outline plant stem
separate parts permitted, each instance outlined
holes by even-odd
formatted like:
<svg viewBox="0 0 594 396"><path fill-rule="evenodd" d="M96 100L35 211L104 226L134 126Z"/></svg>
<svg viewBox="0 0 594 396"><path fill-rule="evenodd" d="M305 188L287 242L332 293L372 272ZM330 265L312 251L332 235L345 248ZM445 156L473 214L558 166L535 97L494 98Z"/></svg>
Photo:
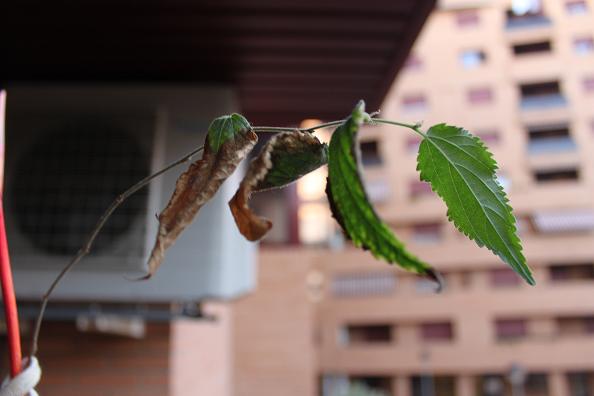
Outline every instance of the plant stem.
<svg viewBox="0 0 594 396"><path fill-rule="evenodd" d="M305 131L312 131L312 132L318 129L339 125L343 123L345 121L343 120L336 120L338 121L333 121L325 123L309 128L300 129L300 130Z"/></svg>
<svg viewBox="0 0 594 396"><path fill-rule="evenodd" d="M342 124L345 120L337 120L325 123L324 123L308 128L300 128L280 127L258 126L251 127L255 131L253 132L268 133L291 132L293 131L308 132L311 133L318 129L321 129Z"/></svg>
<svg viewBox="0 0 594 396"><path fill-rule="evenodd" d="M420 124L416 123L416 124L401 123L401 122L394 121L378 118L372 118L372 122L398 126L410 129L425 138L427 136L420 129Z"/></svg>
<svg viewBox="0 0 594 396"><path fill-rule="evenodd" d="M31 349L31 356L37 355L38 347L38 343L39 335L44 314L50 297L54 290L65 275L84 257L89 253L97 236L107 221L116 209L129 197L142 188L149 184L152 180L175 167L191 160L193 156L203 150L204 146L194 149L194 150L155 173L148 176L139 181L117 197L104 212L87 239L85 243L70 262L65 266L54 280L42 298L40 309L36 321L32 338Z"/></svg>
<svg viewBox="0 0 594 396"><path fill-rule="evenodd" d="M252 130L257 133L274 133L287 132L291 132L297 130L301 130L298 128L284 127L280 127L258 126L253 126Z"/></svg>

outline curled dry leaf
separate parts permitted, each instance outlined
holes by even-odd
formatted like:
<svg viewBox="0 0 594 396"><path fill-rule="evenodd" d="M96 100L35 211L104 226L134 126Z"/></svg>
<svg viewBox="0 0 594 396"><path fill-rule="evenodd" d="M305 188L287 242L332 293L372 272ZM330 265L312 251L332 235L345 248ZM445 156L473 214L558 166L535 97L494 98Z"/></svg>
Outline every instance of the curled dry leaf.
<svg viewBox="0 0 594 396"><path fill-rule="evenodd" d="M249 208L248 203L251 193L275 188L279 188L291 183L308 173L327 163L327 145L322 143L314 135L296 130L291 132L287 132L276 135L267 143L257 157L252 160L246 175L234 197L230 200L229 205L239 230L248 240L253 241L261 239L269 230L272 226L272 222L265 218L258 216Z"/></svg>
<svg viewBox="0 0 594 396"><path fill-rule="evenodd" d="M178 178L174 192L168 204L159 216L159 228L157 238L149 259L148 267L149 271L145 278L149 278L156 271L163 261L165 250L170 247L181 233L193 220L202 206L213 197L221 185L234 171L238 165L252 149L258 140L257 136L251 129L242 127L235 130L233 136L226 137L225 141L217 146L209 145L209 138L213 134L211 129L205 143L203 157L199 160L191 164L189 168ZM219 149L216 152L213 148Z"/></svg>

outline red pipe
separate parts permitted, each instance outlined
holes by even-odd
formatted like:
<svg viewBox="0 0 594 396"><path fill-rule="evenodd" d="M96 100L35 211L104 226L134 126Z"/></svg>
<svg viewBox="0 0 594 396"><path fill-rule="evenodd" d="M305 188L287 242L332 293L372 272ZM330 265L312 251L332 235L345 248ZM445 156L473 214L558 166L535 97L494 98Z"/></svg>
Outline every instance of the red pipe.
<svg viewBox="0 0 594 396"><path fill-rule="evenodd" d="M0 203L0 280L2 287L2 295L7 329L10 364L10 372L12 378L21 372L21 361L22 357L19 326L17 308L10 263L5 227L3 206Z"/></svg>
<svg viewBox="0 0 594 396"><path fill-rule="evenodd" d="M2 199L4 167L5 115L6 101L6 91L0 90L0 280L7 331L9 352L10 370L11 377L14 377L21 372L21 363L22 357L20 336L17 307L9 255L4 218L4 212Z"/></svg>

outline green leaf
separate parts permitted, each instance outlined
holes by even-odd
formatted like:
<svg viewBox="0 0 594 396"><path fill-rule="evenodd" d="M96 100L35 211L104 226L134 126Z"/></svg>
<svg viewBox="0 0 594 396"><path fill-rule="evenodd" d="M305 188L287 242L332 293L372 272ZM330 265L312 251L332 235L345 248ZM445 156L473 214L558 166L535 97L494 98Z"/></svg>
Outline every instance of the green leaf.
<svg viewBox="0 0 594 396"><path fill-rule="evenodd" d="M505 193L496 177L497 164L480 139L472 135L464 129L443 124L439 124L430 128L420 145L417 161L422 180L429 182L434 190L445 202L448 208L448 218L461 232L481 246L485 246L508 264L531 285L536 284L523 254L520 241L516 234L515 218Z"/></svg>
<svg viewBox="0 0 594 396"><path fill-rule="evenodd" d="M361 100L355 108L351 116L333 132L329 147L327 196L334 216L343 229L347 237L351 239L354 245L370 251L376 257L391 263L396 263L405 269L419 274L428 275L439 282L437 275L429 266L405 250L403 243L397 239L386 224L382 222L371 204L365 192L360 169L360 153L356 138L361 124L370 117L364 110L364 104Z"/></svg>
<svg viewBox="0 0 594 396"><path fill-rule="evenodd" d="M208 142L211 149L215 154L225 142L234 137L237 133L251 129L251 125L246 118L239 114L234 113L232 114L219 117L212 121L208 130Z"/></svg>

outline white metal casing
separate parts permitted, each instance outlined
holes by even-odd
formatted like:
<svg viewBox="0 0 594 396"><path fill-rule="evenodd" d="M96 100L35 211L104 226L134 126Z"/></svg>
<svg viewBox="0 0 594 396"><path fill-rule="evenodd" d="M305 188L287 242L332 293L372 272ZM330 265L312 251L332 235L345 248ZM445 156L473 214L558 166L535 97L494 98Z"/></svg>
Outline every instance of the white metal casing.
<svg viewBox="0 0 594 396"><path fill-rule="evenodd" d="M48 119L64 119L81 115L105 118L118 123L133 134L142 136L144 128L147 138L141 138L142 147L150 151L151 172L158 170L203 143L208 125L214 117L237 111L233 90L228 87L204 86L164 87L103 85L99 86L15 86L8 89L5 200L9 245L15 247L11 251L17 297L24 300L38 299L45 291L60 269L71 259L70 255L52 255L28 245L10 210L12 204L11 187L19 157L26 154L26 146L36 139L34 135ZM213 200L201 210L197 219L168 251L164 264L149 281L128 281L146 271L146 260L155 239L158 224L154 215L162 210L175 186L175 180L188 166L183 165L159 178L149 186L146 212L134 225L117 248L121 250L129 240L140 239L142 253L122 260L110 255L109 251L85 258L63 281L54 294L53 299L64 301L115 301L138 302L196 301L206 298L232 298L247 292L254 288L256 252L255 245L244 240L237 230L227 204L238 185L242 173L239 169L223 185Z"/></svg>

